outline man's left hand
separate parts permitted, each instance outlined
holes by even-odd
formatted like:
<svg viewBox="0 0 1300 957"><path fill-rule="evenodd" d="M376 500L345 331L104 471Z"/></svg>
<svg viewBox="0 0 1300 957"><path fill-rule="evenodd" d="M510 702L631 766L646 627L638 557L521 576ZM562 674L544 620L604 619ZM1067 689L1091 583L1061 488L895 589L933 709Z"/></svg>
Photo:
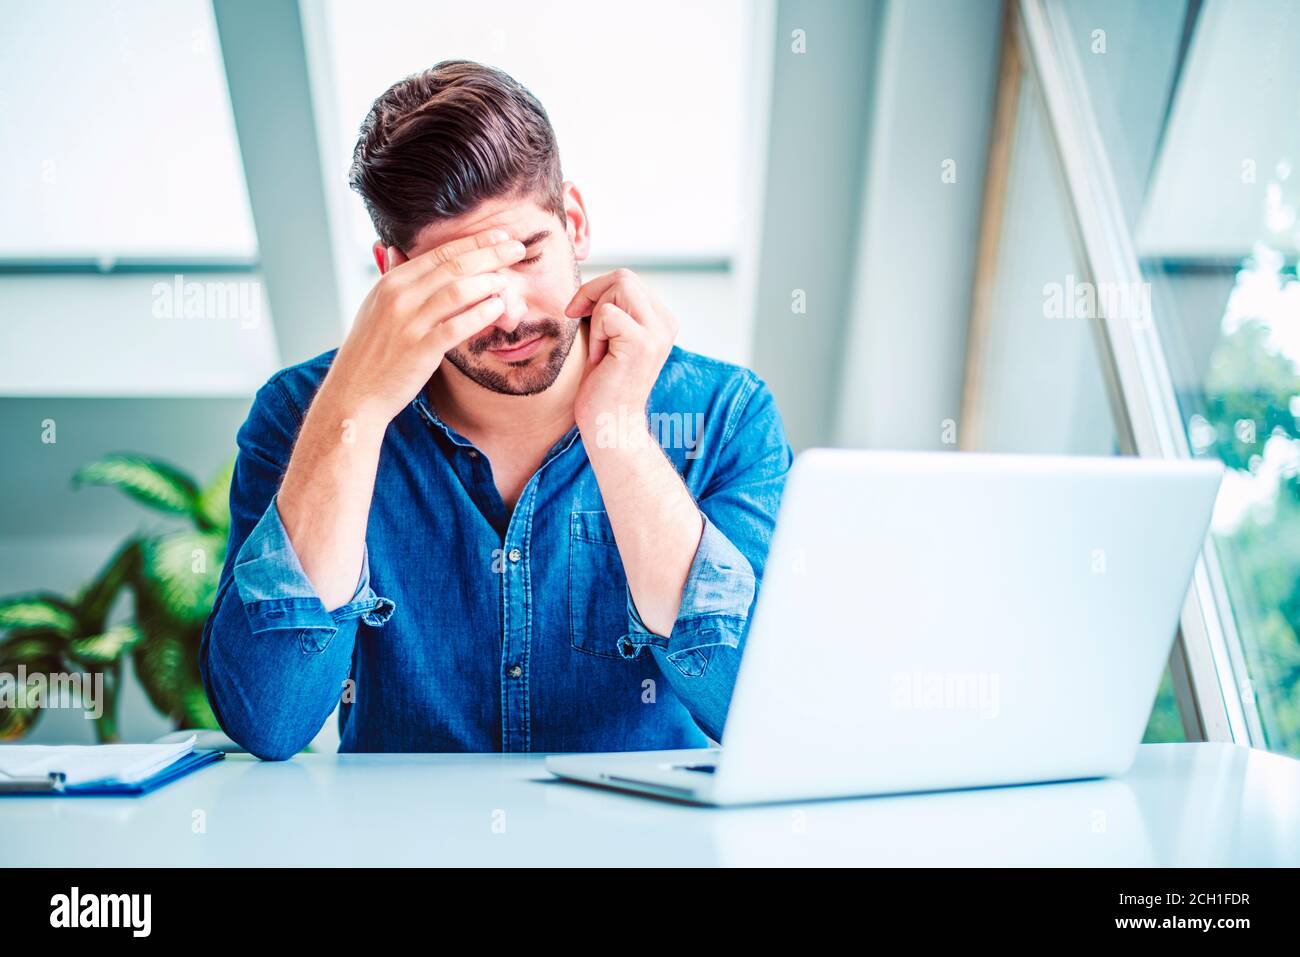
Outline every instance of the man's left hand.
<svg viewBox="0 0 1300 957"><path fill-rule="evenodd" d="M670 311L636 274L624 267L589 281L578 289L565 311L569 317L591 316L588 345L587 369L575 402L575 420L582 431L594 428L601 413L638 416L644 413L650 392L671 350L678 328L677 320Z"/></svg>

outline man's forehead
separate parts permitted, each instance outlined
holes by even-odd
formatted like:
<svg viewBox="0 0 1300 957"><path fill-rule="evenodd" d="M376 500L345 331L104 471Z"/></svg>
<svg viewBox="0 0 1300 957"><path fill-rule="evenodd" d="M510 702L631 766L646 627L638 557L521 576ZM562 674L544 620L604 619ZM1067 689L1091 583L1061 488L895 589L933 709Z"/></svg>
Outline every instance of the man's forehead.
<svg viewBox="0 0 1300 957"><path fill-rule="evenodd" d="M502 229L513 239L522 240L539 230L539 223L551 216L531 198L505 198L486 202L460 217L431 224L417 234L415 245L409 255L418 255L443 244L491 229Z"/></svg>

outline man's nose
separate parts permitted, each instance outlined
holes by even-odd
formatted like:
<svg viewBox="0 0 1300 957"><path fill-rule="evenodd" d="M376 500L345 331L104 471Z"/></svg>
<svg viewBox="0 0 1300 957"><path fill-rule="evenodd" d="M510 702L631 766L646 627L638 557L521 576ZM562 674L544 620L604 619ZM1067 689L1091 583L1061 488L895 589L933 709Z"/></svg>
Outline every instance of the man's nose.
<svg viewBox="0 0 1300 957"><path fill-rule="evenodd" d="M505 306L502 316L492 325L508 334L514 330L525 317L527 313L527 305L518 281L507 275L505 288L499 295Z"/></svg>

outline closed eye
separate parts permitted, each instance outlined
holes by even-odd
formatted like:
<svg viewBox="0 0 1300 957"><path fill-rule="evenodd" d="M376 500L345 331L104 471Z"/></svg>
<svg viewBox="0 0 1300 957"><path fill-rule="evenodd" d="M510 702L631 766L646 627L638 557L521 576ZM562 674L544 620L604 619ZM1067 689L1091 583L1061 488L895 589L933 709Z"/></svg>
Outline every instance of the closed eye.
<svg viewBox="0 0 1300 957"><path fill-rule="evenodd" d="M550 229L542 229L520 240L521 244L527 249L536 247L537 251L533 256L519 260L516 265L530 265L536 263L542 256L543 243L550 235Z"/></svg>

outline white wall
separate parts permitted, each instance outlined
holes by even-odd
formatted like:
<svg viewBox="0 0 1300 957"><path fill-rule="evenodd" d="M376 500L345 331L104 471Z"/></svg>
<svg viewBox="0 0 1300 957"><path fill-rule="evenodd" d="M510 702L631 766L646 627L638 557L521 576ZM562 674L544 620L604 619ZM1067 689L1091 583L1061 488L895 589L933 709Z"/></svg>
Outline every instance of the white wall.
<svg viewBox="0 0 1300 957"><path fill-rule="evenodd" d="M0 274L0 319L4 346L0 350L0 396L249 396L279 367L279 358L261 275L256 272L71 273Z"/></svg>
<svg viewBox="0 0 1300 957"><path fill-rule="evenodd" d="M834 435L837 445L913 449L942 448L942 421L959 417L970 300L1000 48L1001 11L999 3L950 0L892 0L886 4L876 71L876 95L865 174L866 180L854 265L849 334L843 358Z"/></svg>

